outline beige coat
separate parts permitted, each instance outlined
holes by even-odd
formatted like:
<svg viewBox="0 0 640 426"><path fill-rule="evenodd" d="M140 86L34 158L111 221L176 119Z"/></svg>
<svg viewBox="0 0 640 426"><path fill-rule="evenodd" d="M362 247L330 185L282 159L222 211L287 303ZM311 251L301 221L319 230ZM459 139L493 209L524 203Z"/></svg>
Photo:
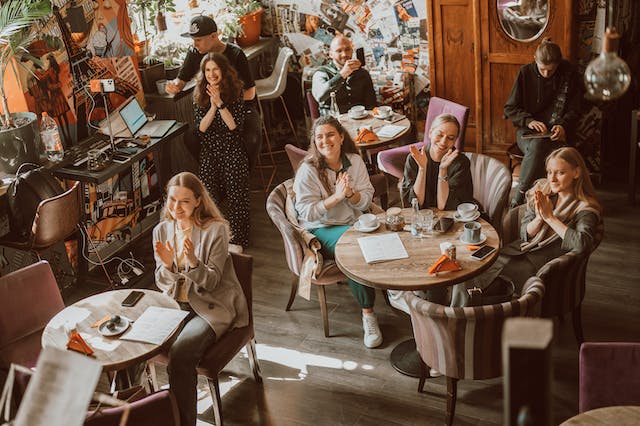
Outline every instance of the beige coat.
<svg viewBox="0 0 640 426"><path fill-rule="evenodd" d="M228 252L228 237L224 224L217 222L213 222L206 228L201 228L194 225L191 237L194 244L196 257L200 260L198 266L185 272L177 272L175 259L171 270L166 268L158 256L154 253L156 264L155 274L156 284L160 289L171 297L175 299L176 283L181 275L185 277L189 302L197 314L207 321L219 338L229 329L248 325L249 318L247 305L242 289L235 273L231 257ZM153 245L158 241L165 243L169 241L173 247L175 230L173 221L164 220L155 227L153 233Z"/></svg>

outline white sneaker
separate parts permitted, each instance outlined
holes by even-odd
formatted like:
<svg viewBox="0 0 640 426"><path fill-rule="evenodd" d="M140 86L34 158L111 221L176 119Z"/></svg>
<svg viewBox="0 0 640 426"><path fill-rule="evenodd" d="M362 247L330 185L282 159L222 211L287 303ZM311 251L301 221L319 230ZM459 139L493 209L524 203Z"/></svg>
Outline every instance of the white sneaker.
<svg viewBox="0 0 640 426"><path fill-rule="evenodd" d="M363 316L364 342L365 346L369 348L374 348L380 346L382 342L382 335L375 314L371 313L368 314L364 313Z"/></svg>
<svg viewBox="0 0 640 426"><path fill-rule="evenodd" d="M434 378L436 377L440 377L444 375L433 368L430 368L430 377Z"/></svg>

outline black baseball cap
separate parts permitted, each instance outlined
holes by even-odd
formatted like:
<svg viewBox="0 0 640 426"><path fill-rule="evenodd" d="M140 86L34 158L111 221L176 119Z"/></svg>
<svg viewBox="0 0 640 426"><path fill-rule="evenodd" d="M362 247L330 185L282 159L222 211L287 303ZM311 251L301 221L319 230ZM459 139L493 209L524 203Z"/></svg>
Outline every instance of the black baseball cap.
<svg viewBox="0 0 640 426"><path fill-rule="evenodd" d="M192 18L189 27L189 31L181 34L182 37L200 37L208 35L217 32L217 25L211 17L203 15L199 15Z"/></svg>

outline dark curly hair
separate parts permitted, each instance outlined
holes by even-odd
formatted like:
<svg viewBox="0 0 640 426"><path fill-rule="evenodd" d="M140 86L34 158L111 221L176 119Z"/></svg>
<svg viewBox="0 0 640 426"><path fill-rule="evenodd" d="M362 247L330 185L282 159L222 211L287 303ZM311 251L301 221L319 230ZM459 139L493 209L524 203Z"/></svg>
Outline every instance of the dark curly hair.
<svg viewBox="0 0 640 426"><path fill-rule="evenodd" d="M317 149L315 142L315 136L317 128L323 125L331 125L344 139L341 148L341 155L349 153L356 153L357 151L355 143L340 122L334 116L326 115L318 118L313 124L310 134L310 146L305 161L311 165L316 169L321 182L327 193L332 194L332 187L329 182L326 170L327 165L324 158Z"/></svg>
<svg viewBox="0 0 640 426"><path fill-rule="evenodd" d="M194 100L197 105L204 108L210 105L210 99L206 90L208 82L205 76L205 67L208 62L213 61L220 69L222 77L220 84L220 90L221 98L224 103L232 103L242 98L244 82L240 80L236 71L230 64L226 57L219 53L208 53L202 59L200 65L200 71L197 77L197 83L194 92Z"/></svg>

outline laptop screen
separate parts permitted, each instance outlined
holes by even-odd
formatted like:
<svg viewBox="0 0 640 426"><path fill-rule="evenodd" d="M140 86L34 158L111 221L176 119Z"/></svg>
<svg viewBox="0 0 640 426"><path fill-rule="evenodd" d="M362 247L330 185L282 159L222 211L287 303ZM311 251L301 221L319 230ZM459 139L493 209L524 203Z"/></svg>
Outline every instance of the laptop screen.
<svg viewBox="0 0 640 426"><path fill-rule="evenodd" d="M129 129L134 136L147 122L146 116L140 105L135 97L130 100L131 101L120 110L120 114Z"/></svg>

